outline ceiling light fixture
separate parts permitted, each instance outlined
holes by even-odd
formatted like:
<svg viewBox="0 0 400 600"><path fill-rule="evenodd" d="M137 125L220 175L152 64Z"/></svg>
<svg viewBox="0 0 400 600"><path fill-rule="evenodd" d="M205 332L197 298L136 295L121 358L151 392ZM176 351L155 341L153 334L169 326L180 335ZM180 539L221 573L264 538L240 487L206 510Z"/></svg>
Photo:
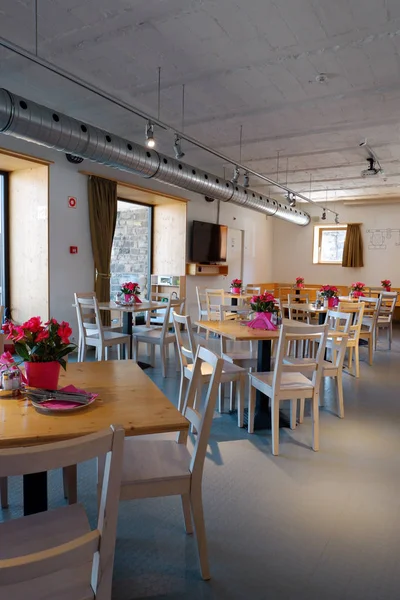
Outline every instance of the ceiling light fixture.
<svg viewBox="0 0 400 600"><path fill-rule="evenodd" d="M238 181L240 174L239 168L236 166L235 166L232 179L231 180L232 183L236 185L238 182Z"/></svg>
<svg viewBox="0 0 400 600"><path fill-rule="evenodd" d="M296 196L291 192L289 192L286 197L290 207L295 207L296 205Z"/></svg>
<svg viewBox="0 0 400 600"><path fill-rule="evenodd" d="M244 188L248 188L250 183L249 179L249 175L247 171L244 174L244 181L243 186Z"/></svg>
<svg viewBox="0 0 400 600"><path fill-rule="evenodd" d="M321 219L324 220L326 220L326 211L324 208L323 210Z"/></svg>
<svg viewBox="0 0 400 600"><path fill-rule="evenodd" d="M339 216L340 215L336 214L335 219L335 223L338 224L339 224Z"/></svg>
<svg viewBox="0 0 400 600"><path fill-rule="evenodd" d="M147 120L145 132L146 138L146 146L150 148L154 148L155 146L154 131L154 126L152 122Z"/></svg>
<svg viewBox="0 0 400 600"><path fill-rule="evenodd" d="M178 134L175 134L174 149L176 159L179 160L185 156L185 154L182 150L181 143L181 139Z"/></svg>

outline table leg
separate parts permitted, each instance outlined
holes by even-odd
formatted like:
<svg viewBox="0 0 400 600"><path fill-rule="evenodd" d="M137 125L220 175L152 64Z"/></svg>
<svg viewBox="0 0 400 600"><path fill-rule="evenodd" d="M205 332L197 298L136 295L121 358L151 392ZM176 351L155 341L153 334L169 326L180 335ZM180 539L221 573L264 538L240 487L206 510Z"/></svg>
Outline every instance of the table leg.
<svg viewBox="0 0 400 600"><path fill-rule="evenodd" d="M325 323L326 317L326 313L319 312L319 321L318 321L320 325L326 324Z"/></svg>
<svg viewBox="0 0 400 600"><path fill-rule="evenodd" d="M238 304L238 298L231 298L231 305L233 306L237 306Z"/></svg>
<svg viewBox="0 0 400 600"><path fill-rule="evenodd" d="M40 472L23 476L23 489L24 511L24 516L41 512L48 510L47 485L47 472Z"/></svg>
<svg viewBox="0 0 400 600"><path fill-rule="evenodd" d="M131 357L132 355L132 341L133 321L133 317L132 312L123 312L123 333L129 335L130 337L130 341L131 347L130 349L131 353ZM126 358L125 351L125 346L123 346L123 353L122 355L124 360Z"/></svg>
<svg viewBox="0 0 400 600"><path fill-rule="evenodd" d="M256 404L254 424L254 429L260 430L261 429L271 429L271 413L269 405L269 398L261 392L257 390L256 393ZM257 370L260 372L271 371L271 340L259 340L258 345ZM281 411L280 413L280 427L289 427L289 421Z"/></svg>

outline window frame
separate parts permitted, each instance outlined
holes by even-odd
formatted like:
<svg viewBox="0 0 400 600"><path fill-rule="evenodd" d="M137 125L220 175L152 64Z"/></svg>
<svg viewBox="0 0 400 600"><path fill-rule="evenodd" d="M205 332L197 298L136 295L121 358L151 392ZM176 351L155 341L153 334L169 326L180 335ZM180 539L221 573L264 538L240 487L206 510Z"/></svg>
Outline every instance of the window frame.
<svg viewBox="0 0 400 600"><path fill-rule="evenodd" d="M0 176L3 181L3 203L2 210L0 206L1 229L2 233L2 254L1 258L2 262L2 279L1 284L3 288L3 301L5 309L5 318L10 318L10 277L9 254L9 172L0 169Z"/></svg>
<svg viewBox="0 0 400 600"><path fill-rule="evenodd" d="M325 225L315 225L314 228L313 251L313 264L332 265L338 266L342 264L342 259L338 261L325 261L321 260L322 239L324 231L347 231L347 224L329 224Z"/></svg>

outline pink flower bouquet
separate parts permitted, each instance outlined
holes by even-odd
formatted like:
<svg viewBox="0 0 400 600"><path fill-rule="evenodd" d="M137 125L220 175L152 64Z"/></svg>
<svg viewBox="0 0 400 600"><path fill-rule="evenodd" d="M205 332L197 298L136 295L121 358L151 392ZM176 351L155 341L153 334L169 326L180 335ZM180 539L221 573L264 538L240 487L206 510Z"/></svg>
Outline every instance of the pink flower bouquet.
<svg viewBox="0 0 400 600"><path fill-rule="evenodd" d="M385 290L386 291L391 291L391 285L392 285L390 280L389 279L385 279L381 281L381 285Z"/></svg>
<svg viewBox="0 0 400 600"><path fill-rule="evenodd" d="M304 288L304 278L302 277L296 277L296 287L299 288Z"/></svg>
<svg viewBox="0 0 400 600"><path fill-rule="evenodd" d="M320 291L321 296L328 298L330 298L338 296L338 288L334 286L329 285L325 285L321 287L319 291Z"/></svg>

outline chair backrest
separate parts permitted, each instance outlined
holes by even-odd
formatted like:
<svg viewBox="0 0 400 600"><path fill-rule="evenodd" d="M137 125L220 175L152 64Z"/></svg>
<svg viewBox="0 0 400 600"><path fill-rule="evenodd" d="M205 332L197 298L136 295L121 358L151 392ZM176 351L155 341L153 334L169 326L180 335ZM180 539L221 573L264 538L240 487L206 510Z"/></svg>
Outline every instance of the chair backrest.
<svg viewBox="0 0 400 600"><path fill-rule="evenodd" d="M181 369L181 373L183 373L185 367L194 362L196 353L197 344L193 332L191 320L189 315L178 314L177 312L173 311L172 315L173 319L176 338ZM182 326L186 330L187 340L185 340L182 334Z"/></svg>
<svg viewBox="0 0 400 600"><path fill-rule="evenodd" d="M196 286L196 294L198 309L198 316L199 320L201 320L201 316L207 314L207 301L206 296L205 289L198 286Z"/></svg>
<svg viewBox="0 0 400 600"><path fill-rule="evenodd" d="M225 291L222 289L218 289L206 288L205 290L206 300L206 304L208 316L209 319L216 315L219 316L219 306L224 303L225 295Z"/></svg>
<svg viewBox="0 0 400 600"><path fill-rule="evenodd" d="M332 337L331 351L336 355L335 362L335 366L338 370L342 369L347 346L347 342L349 335L352 315L349 313L329 310L326 317L326 321L328 324L329 330L340 331L342 335L338 338ZM332 358L333 361L334 356Z"/></svg>
<svg viewBox="0 0 400 600"><path fill-rule="evenodd" d="M168 333L171 323L170 319L171 311L173 308L177 313L181 314L183 313L186 300L184 299L172 299L171 296L166 304L166 308L162 324L161 337L162 341Z"/></svg>
<svg viewBox="0 0 400 600"><path fill-rule="evenodd" d="M309 299L309 295L307 294L302 293L298 294L289 293L287 296L289 306L291 304L300 303L304 303L308 304L310 302Z"/></svg>
<svg viewBox="0 0 400 600"><path fill-rule="evenodd" d="M328 321L323 325L311 325L307 324L301 325L288 325L287 321L281 327L273 377L273 391L279 389L282 372L286 370L284 363L287 348L290 342L295 341L303 344L308 341L309 343L316 342L318 347L314 362L310 366L309 370L312 375L311 381L314 386L319 386L322 374L322 363L325 350L328 331Z"/></svg>
<svg viewBox="0 0 400 600"><path fill-rule="evenodd" d="M345 313L349 313L352 315L351 320L349 331L349 340L351 340L352 344L358 344L359 340L364 312L364 303L339 302L338 308L338 312Z"/></svg>
<svg viewBox="0 0 400 600"><path fill-rule="evenodd" d="M305 310L301 308L302 302L298 303L294 302L294 303L288 305L288 316L290 320L301 321L310 324L310 312Z"/></svg>
<svg viewBox="0 0 400 600"><path fill-rule="evenodd" d="M246 285L245 292L246 294L259 295L261 294L261 287L259 286Z"/></svg>
<svg viewBox="0 0 400 600"><path fill-rule="evenodd" d="M378 317L386 317L389 322L392 320L395 308L396 308L397 296L398 296L397 292L381 292L380 297L380 305Z"/></svg>
<svg viewBox="0 0 400 600"><path fill-rule="evenodd" d="M245 318L251 312L252 312L250 308L238 305L224 304L219 305L220 317L220 321L229 320L236 320L240 318Z"/></svg>
<svg viewBox="0 0 400 600"><path fill-rule="evenodd" d="M0 597L1 587L47 575L51 573L93 561L92 584L96 597L102 598L111 597L112 568L114 553L123 457L124 429L120 426L111 426L106 430L71 440L24 448L24 447L0 450L0 477L28 474L67 466L106 455L105 467L97 526L95 530L61 545L56 545L48 550L9 559L0 560ZM26 517L21 517L22 526Z"/></svg>
<svg viewBox="0 0 400 600"><path fill-rule="evenodd" d="M100 338L102 338L104 332L99 308L97 298L95 292L90 292L86 293L75 293L74 295L77 314L79 337L84 339L88 330L97 330Z"/></svg>
<svg viewBox="0 0 400 600"><path fill-rule="evenodd" d="M370 331L374 331L378 317L379 312L380 308L380 297L360 297L360 303L364 303L364 313L363 318L364 320L363 325L366 325Z"/></svg>
<svg viewBox="0 0 400 600"><path fill-rule="evenodd" d="M190 381L186 398L183 410L183 414L197 431L196 439L192 454L190 465L190 470L195 483L201 482L207 446L211 427L218 389L220 383L223 366L224 361L211 351L200 344L197 348L192 377ZM206 363L212 368L204 404L197 400L197 409L194 408L194 404L196 393L200 385L202 363ZM183 441L187 440L188 431L179 433L179 441Z"/></svg>

